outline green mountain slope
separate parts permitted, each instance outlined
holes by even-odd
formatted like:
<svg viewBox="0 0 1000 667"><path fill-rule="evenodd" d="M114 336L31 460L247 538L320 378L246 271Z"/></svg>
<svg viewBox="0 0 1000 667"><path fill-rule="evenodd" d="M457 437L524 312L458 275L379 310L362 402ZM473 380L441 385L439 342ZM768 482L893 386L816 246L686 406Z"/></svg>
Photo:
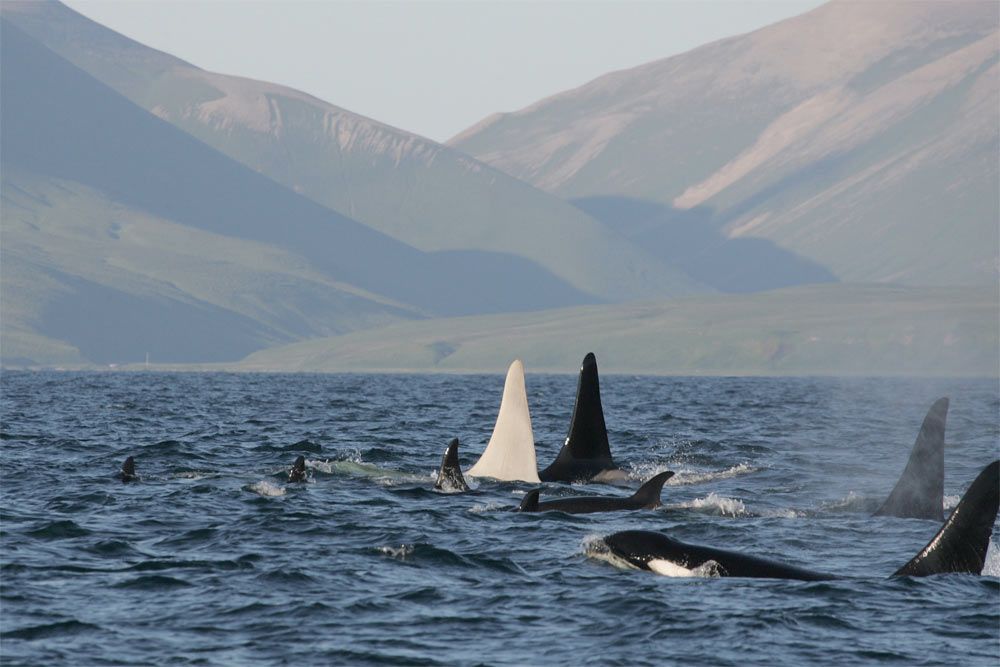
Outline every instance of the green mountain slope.
<svg viewBox="0 0 1000 667"><path fill-rule="evenodd" d="M999 313L996 288L904 288L880 286L829 285L801 287L749 295L720 295L638 304L577 308L513 315L457 318L393 324L374 331L303 342L255 353L234 367L242 370L321 371L377 371L498 372L514 358L522 358L530 372L572 372L587 351L595 351L605 372L649 374L707 374L956 375L997 376L1000 359L1000 343L996 323Z"/></svg>
<svg viewBox="0 0 1000 667"><path fill-rule="evenodd" d="M609 301L705 291L680 270L673 269L570 205L449 148L349 112L302 93L281 86L210 73L146 47L90 21L57 2L9 2L4 5L5 16L17 26L132 101L256 171L317 202L417 248L427 251L474 249L513 254L535 262L586 295Z"/></svg>
<svg viewBox="0 0 1000 667"><path fill-rule="evenodd" d="M822 266L844 281L888 281L919 285L986 284L996 282L1000 192L998 112L1000 105L1000 6L995 2L837 2L746 35L723 40L674 57L608 75L514 113L494 115L454 138L449 144L515 176L565 198L578 199L592 212L595 196L610 219L644 229L637 241L650 243L651 228L672 226L688 212L720 239L762 238ZM648 212L632 218L644 204Z"/></svg>

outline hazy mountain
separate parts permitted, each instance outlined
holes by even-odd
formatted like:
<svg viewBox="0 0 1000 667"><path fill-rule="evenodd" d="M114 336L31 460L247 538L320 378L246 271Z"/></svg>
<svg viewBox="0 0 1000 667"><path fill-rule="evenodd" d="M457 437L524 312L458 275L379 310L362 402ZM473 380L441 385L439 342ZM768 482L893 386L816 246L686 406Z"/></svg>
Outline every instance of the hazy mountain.
<svg viewBox="0 0 1000 667"><path fill-rule="evenodd" d="M513 255L472 250L425 253L332 211L247 168L137 106L2 20L0 96L0 170L3 182L2 295L3 354L6 359L119 361L140 359L149 351L154 359L181 361L236 359L255 349L280 342L344 331L404 317L533 309L594 300L530 261Z"/></svg>
<svg viewBox="0 0 1000 667"><path fill-rule="evenodd" d="M994 283L997 279L998 221L1000 217L998 113L1000 106L1000 5L996 2L835 2L749 34L719 41L677 56L607 75L516 112L491 116L448 143L512 175L582 205L654 251L705 255L709 264L723 266L734 248L718 249L733 239L759 239L800 255L809 265L789 265L783 270L820 276L825 269L845 281L888 281L926 285ZM774 248L757 246L734 253L744 258L762 248L773 255Z"/></svg>
<svg viewBox="0 0 1000 667"><path fill-rule="evenodd" d="M996 376L999 360L997 288L904 288L885 286L827 285L799 287L749 295L712 295L650 303L576 307L528 314L469 317L397 323L373 331L302 342L256 353L234 367L245 370L410 371L501 372L514 357L522 358L529 372L575 372L586 351L596 352L603 371L618 373L714 374L949 375Z"/></svg>
<svg viewBox="0 0 1000 667"><path fill-rule="evenodd" d="M705 290L685 274L668 266L571 205L447 147L360 116L300 92L277 85L206 72L176 58L144 46L91 21L56 2L5 2L5 17L32 36L129 99L236 160L307 197L412 246L427 251L474 249L514 254L537 263L578 290L598 300L617 300L688 293Z"/></svg>

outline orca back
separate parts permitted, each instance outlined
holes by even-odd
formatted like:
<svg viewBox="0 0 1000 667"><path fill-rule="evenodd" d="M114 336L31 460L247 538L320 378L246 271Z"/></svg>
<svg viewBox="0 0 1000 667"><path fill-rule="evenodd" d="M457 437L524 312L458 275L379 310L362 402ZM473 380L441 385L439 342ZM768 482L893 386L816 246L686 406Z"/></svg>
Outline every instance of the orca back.
<svg viewBox="0 0 1000 667"><path fill-rule="evenodd" d="M943 520L944 464L944 437L949 401L947 397L936 400L925 417L904 471L887 499L875 513L876 516L895 516L905 518L915 518Z"/></svg>

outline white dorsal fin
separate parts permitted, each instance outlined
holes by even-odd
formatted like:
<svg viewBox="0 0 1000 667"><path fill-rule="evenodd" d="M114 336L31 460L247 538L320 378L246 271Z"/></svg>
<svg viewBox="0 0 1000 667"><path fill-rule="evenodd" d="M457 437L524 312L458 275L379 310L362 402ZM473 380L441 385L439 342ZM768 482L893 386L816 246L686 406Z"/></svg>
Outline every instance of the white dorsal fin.
<svg viewBox="0 0 1000 667"><path fill-rule="evenodd" d="M533 436L525 386L523 363L517 358L511 364L507 373L501 404L492 436L483 454L466 474L472 477L489 477L500 480L539 483Z"/></svg>

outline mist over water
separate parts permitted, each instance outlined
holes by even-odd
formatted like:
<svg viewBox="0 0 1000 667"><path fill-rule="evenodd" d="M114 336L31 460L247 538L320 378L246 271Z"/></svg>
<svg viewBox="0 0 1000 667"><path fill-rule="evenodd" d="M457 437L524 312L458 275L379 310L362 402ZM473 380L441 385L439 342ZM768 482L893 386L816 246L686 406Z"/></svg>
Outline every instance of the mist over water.
<svg viewBox="0 0 1000 667"><path fill-rule="evenodd" d="M626 495L659 470L674 469L659 510L587 515L510 513L532 485L476 480L467 495L434 492L434 473L449 438L460 438L462 467L472 466L490 436L503 387L503 376L6 373L2 379L0 521L0 654L3 664L394 664L797 665L808 663L996 664L1000 654L1000 558L994 542L984 576L945 575L923 579L885 578L923 547L940 526L930 521L871 516L902 472L924 414L935 398L950 396L945 455L945 506L951 508L981 468L998 455L1000 392L994 379L679 378L602 376L602 395L614 458L630 474L628 486L544 484L542 498L585 494ZM814 583L693 576L669 577L617 567L595 552L601 536L624 529L661 530L681 540L738 550L850 578ZM532 375L528 368L527 387L540 468L551 462L567 433L577 377ZM308 484L287 484L287 470L299 454L307 458ZM127 455L134 455L141 482L123 485L115 475Z"/></svg>

